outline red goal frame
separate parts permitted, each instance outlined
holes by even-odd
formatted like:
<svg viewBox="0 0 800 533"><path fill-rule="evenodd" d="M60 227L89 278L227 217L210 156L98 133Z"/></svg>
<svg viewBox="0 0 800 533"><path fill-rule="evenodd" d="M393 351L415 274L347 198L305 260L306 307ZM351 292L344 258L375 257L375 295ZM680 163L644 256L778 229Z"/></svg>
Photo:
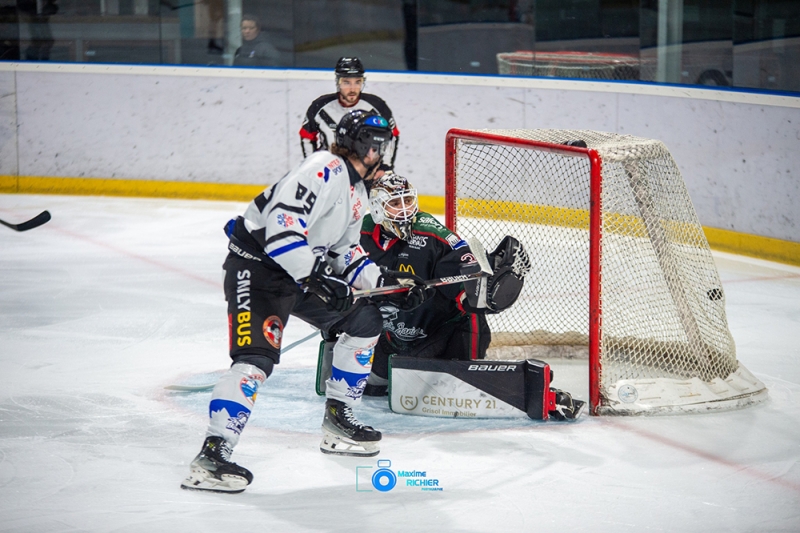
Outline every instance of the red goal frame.
<svg viewBox="0 0 800 533"><path fill-rule="evenodd" d="M595 149L569 146L515 138L494 134L454 128L449 130L446 136L445 159L445 214L447 227L457 233L456 214L456 170L457 144L459 140L476 141L521 148L529 148L580 157L586 157L590 163L589 250L589 339L589 390L590 414L597 415L600 404L600 377L602 370L600 351L602 330L601 257L602 252L601 245L602 228L601 221L602 162L600 156Z"/></svg>

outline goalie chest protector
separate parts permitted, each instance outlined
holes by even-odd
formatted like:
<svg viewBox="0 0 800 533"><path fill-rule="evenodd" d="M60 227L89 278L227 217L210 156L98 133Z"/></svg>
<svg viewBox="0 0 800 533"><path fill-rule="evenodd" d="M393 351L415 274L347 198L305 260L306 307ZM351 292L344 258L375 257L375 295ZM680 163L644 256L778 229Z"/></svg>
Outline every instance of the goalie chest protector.
<svg viewBox="0 0 800 533"><path fill-rule="evenodd" d="M390 360L389 387L390 408L394 413L422 416L476 418L499 418L528 417L538 420L547 420L549 411L554 407L550 391L551 371L547 363L533 359L521 361L497 361L477 360L473 361L422 359L413 357L393 356Z"/></svg>

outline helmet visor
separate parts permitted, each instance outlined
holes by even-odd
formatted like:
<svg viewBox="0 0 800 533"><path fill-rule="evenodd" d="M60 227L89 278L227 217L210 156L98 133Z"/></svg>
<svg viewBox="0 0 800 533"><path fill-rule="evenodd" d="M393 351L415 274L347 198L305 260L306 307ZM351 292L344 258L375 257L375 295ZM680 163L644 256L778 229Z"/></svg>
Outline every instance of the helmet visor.
<svg viewBox="0 0 800 533"><path fill-rule="evenodd" d="M392 137L391 131L367 128L362 130L360 137L355 147L359 156L363 158L372 150L382 158L385 154L391 141Z"/></svg>

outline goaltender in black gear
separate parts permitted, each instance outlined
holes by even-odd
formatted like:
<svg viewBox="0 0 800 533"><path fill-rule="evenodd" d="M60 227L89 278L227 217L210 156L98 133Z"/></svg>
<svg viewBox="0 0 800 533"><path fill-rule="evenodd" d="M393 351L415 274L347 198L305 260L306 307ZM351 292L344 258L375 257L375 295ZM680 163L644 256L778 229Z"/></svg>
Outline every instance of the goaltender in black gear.
<svg viewBox="0 0 800 533"><path fill-rule="evenodd" d="M322 420L322 453L370 456L378 454L381 432L359 422L351 409L360 401L371 366L373 350L383 326L378 308L366 298L354 302L352 288L368 289L383 285L380 271L359 246L360 229L368 204L367 183L375 177L392 135L388 121L374 113L358 110L345 115L336 128L336 142L327 150L315 153L258 196L249 205L243 215L225 227L230 240L224 268L232 365L216 384L209 405L209 422L203 449L192 462L189 477L181 484L182 488L223 492L242 492L252 480L252 473L229 459L250 416L259 390L280 360L283 331L289 317L294 315L322 330L334 328L341 333L332 358L332 374L327 383L327 399Z"/></svg>
<svg viewBox="0 0 800 533"><path fill-rule="evenodd" d="M370 214L364 220L361 233L361 244L374 262L399 278L410 275L423 280L457 275L474 272L479 268L475 257L467 242L451 231L430 214L418 210L417 191L401 176L391 173L384 176L370 189ZM476 298L470 299L470 283L446 285L427 290L424 301L412 309L403 309L391 302L379 304L384 321L365 395L385 395L387 391L389 355L411 355L416 357L467 360L484 359L491 340L491 333L485 316L486 312L499 312L499 308L481 307ZM515 277L511 295L503 303L503 309L511 305L521 290L522 280Z"/></svg>
<svg viewBox="0 0 800 533"><path fill-rule="evenodd" d="M404 302L389 301L378 304L383 317L383 331L375 348L373 365L364 394L370 396L387 395L389 357L395 355L448 360L479 360L485 358L492 336L485 315L504 311L514 304L522 289L525 275L530 271L530 263L521 242L507 235L487 257L493 273L485 282L468 282L441 286L417 292ZM394 278L402 282L410 277L417 281L474 273L481 270L474 254L486 252L471 249L470 245L428 213L419 211L417 191L401 176L389 172L371 185L370 192L370 214L364 220L361 233L361 246L381 268L387 281ZM572 420L579 416L585 402L572 399L569 393L551 388L556 402L549 415L558 420Z"/></svg>

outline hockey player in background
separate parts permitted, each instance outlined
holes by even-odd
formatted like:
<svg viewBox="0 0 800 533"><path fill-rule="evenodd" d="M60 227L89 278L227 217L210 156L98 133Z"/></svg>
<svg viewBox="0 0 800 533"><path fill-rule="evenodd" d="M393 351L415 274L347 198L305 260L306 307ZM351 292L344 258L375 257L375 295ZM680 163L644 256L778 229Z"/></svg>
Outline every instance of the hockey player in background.
<svg viewBox="0 0 800 533"><path fill-rule="evenodd" d="M494 273L489 279L485 299L476 298L470 282L439 286L416 307L409 308L408 301L398 303L390 301L379 304L384 320L383 331L375 348L373 365L364 393L369 396L382 396L388 394L388 357L395 354L423 358L470 360L484 359L491 340L491 333L485 314L503 312L515 302L522 288L525 276L530 269L530 264L522 245L513 237L506 236L488 258ZM477 271L476 259L467 242L451 231L430 214L419 211L417 192L406 179L396 174L388 173L375 183L370 190L370 214L364 219L361 235L361 245L373 261L393 276L411 275L419 281L456 275ZM554 389L557 408L549 414L557 420L576 419L584 406L584 402L572 399L570 393Z"/></svg>
<svg viewBox="0 0 800 533"><path fill-rule="evenodd" d="M368 203L368 184L380 172L379 165L393 134L387 121L375 113L359 110L346 114L339 123L330 150L318 151L250 202L244 214L228 224L229 252L223 266L225 272L224 289L227 302L232 365L216 384L210 400L208 433L200 453L191 463L191 473L181 486L190 489L240 493L252 480L252 473L229 459L248 420L260 388L279 362L283 329L291 314L323 330L334 328L341 333L333 357L333 372L328 382L323 421L322 453L371 456L379 453L380 432L358 421L351 408L360 401L371 366L373 350L382 326L380 310L366 298L354 302L352 288L373 288L387 282L359 245L359 234Z"/></svg>
<svg viewBox="0 0 800 533"><path fill-rule="evenodd" d="M362 92L366 82L365 71L361 60L356 57L341 57L335 66L336 92L318 97L308 108L300 131L301 147L305 158L315 151L327 149L334 136L335 128L341 118L348 112L355 109L361 109L378 113L388 121L393 133L393 140L384 157L382 164L384 170L393 168L399 140L399 131L396 126L391 110L385 102L377 96Z"/></svg>

